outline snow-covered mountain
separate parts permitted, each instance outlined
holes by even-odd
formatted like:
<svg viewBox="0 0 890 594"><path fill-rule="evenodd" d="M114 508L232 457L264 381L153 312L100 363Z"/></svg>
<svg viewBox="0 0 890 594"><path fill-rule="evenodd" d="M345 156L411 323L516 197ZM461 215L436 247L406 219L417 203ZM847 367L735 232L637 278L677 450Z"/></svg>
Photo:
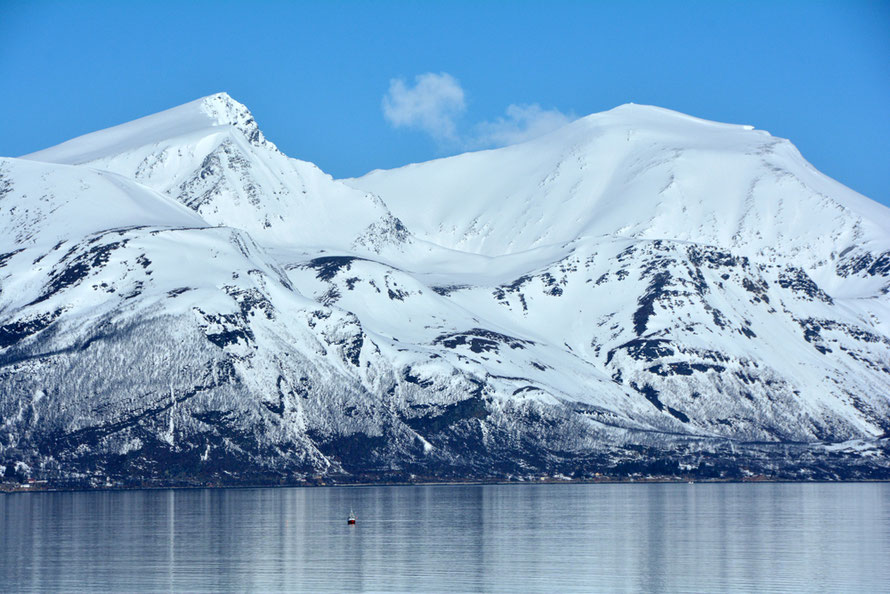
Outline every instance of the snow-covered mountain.
<svg viewBox="0 0 890 594"><path fill-rule="evenodd" d="M59 480L89 481L110 476L128 483L300 481L316 475L341 480L617 476L644 474L743 477L747 475L806 478L890 476L890 211L813 170L789 142L747 127L708 122L658 108L628 105L587 117L531 142L336 181L308 162L286 158L260 131L248 110L223 93L16 159L0 159L0 471Z"/></svg>
<svg viewBox="0 0 890 594"><path fill-rule="evenodd" d="M877 242L886 249L890 211L817 172L790 142L749 127L709 122L660 108L630 104L584 118L539 139L501 149L471 153L387 171L375 171L349 184L375 192L420 236L447 247L493 256L526 251L539 246L601 236L676 240L716 246L750 256L792 258L811 267L825 263L847 246Z"/></svg>
<svg viewBox="0 0 890 594"><path fill-rule="evenodd" d="M195 211L211 225L237 226L267 246L309 245L317 249L350 250L377 252L386 245L404 241L407 233L377 197L334 181L313 164L286 157L262 134L248 109L225 94L216 94L139 120L83 136L25 157L32 160L87 166L120 174L174 198Z"/></svg>

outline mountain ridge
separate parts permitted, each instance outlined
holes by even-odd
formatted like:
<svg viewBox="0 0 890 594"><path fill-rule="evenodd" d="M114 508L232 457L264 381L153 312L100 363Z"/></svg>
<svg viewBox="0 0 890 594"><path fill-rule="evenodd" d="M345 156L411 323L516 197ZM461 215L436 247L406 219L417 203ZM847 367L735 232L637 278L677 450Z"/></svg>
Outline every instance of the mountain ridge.
<svg viewBox="0 0 890 594"><path fill-rule="evenodd" d="M805 186L808 201L827 200L832 208L863 210L864 224L880 220L878 234L884 240L890 229L888 210L815 171L791 143L750 127L709 122L659 108L624 106L582 118L542 137L502 149L474 152L388 170L376 170L360 178L349 178L347 183L378 194L417 232L423 231L425 238L445 238L444 245L460 241L470 249L479 248L471 236L481 234L480 227L495 225L491 212L501 219L526 202L538 208L546 227L559 226L562 212L542 210L540 203L558 198L562 207L578 199L595 204L597 216L609 218L611 210L618 209L614 221L585 230L587 235L625 235L655 239L679 239L739 249L752 241L730 241L735 232L742 232L743 219L719 235L700 233L679 237L674 229L684 230L683 220L670 208L678 202L688 216L713 214L706 203L696 203L682 195L682 191L711 195L711 202L722 200L718 190L736 187L732 201L736 209L751 208L745 203L758 198L756 183L771 177L786 177ZM481 196L481 204L466 221L454 216L448 207L464 194ZM398 184L413 189L423 179L435 180L435 189L426 188L424 214L411 212L410 189L401 191ZM646 207L638 209L649 217L630 229L625 223L628 199L645 200L636 194L645 194ZM539 230L523 247L545 239L551 242L568 241L578 236L579 228L555 237ZM447 238L432 228L450 225L462 229L464 237ZM487 170L508 171L517 175L488 176L481 189L473 187ZM693 172L683 171L684 154L697 152ZM757 208L782 202L773 188ZM644 227L656 217L669 217L669 225ZM696 164L705 158L715 172L711 177ZM510 218L504 225L513 230L516 221ZM684 178L699 177L684 188ZM839 195L828 200L827 190ZM459 204L475 208L471 200ZM705 189L694 187L694 183L707 184ZM764 239L757 248L771 245ZM504 253L505 249L495 249L491 254ZM642 188L628 187L631 181ZM725 159L734 160L728 168ZM615 196L623 201L615 204Z"/></svg>
<svg viewBox="0 0 890 594"><path fill-rule="evenodd" d="M713 478L886 478L889 474L890 388L890 212L813 170L790 143L749 127L715 123L655 107L621 106L518 146L471 153L341 181L279 152L262 134L246 107L218 94L17 159L0 160L0 210L9 224L0 264L0 471L87 486L110 477L124 485L333 481L572 478L659 476Z"/></svg>
<svg viewBox="0 0 890 594"><path fill-rule="evenodd" d="M227 93L220 92L153 114L122 124L82 135L54 146L22 156L23 159L71 164L81 164L97 160L105 156L116 155L134 148L134 142L140 145L149 144L216 128L234 127L253 143L278 148L264 137L248 108L231 98Z"/></svg>

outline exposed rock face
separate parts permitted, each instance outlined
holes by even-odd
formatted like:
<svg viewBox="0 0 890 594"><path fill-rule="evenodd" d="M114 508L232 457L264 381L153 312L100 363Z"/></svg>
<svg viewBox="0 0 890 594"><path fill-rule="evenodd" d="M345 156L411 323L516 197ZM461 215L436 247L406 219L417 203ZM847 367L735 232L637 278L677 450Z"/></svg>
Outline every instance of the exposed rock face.
<svg viewBox="0 0 890 594"><path fill-rule="evenodd" d="M530 143L335 181L311 164L286 158L264 137L247 109L222 93L18 159L0 159L0 468L7 478L31 475L60 483L91 484L109 477L127 484L290 482L320 476L339 480L567 477L658 475L712 477L869 478L890 476L890 300L890 212L814 171L789 143L759 131L708 122L653 108L627 106L583 119Z"/></svg>

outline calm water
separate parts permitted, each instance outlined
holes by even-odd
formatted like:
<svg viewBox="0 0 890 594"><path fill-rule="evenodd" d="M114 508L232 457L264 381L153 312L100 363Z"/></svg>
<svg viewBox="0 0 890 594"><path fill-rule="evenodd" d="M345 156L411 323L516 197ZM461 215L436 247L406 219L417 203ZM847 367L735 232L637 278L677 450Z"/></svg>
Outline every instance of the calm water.
<svg viewBox="0 0 890 594"><path fill-rule="evenodd" d="M398 487L55 493L0 495L0 590L9 591L425 591L606 591L785 592L794 590L879 592L890 590L890 484L632 484ZM345 524L350 507L360 516L356 527Z"/></svg>

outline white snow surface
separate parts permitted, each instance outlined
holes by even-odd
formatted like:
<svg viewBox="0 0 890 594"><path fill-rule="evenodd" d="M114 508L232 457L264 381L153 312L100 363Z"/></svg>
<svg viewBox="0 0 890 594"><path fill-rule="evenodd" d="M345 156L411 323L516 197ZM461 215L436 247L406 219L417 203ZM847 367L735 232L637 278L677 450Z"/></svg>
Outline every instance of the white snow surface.
<svg viewBox="0 0 890 594"><path fill-rule="evenodd" d="M335 181L313 164L286 157L261 133L248 109L221 92L132 122L82 136L48 149L24 156L28 160L83 165L120 174L146 185L182 202L199 213L209 224L227 226L234 223L267 245L290 246L308 246L317 249L367 250L374 252L391 242L399 242L390 213L378 198Z"/></svg>
<svg viewBox="0 0 890 594"><path fill-rule="evenodd" d="M886 250L890 233L890 211L816 171L790 142L751 127L710 122L657 107L629 104L585 117L542 137L506 148L470 153L390 170L376 170L360 178L346 180L350 185L378 194L417 236L454 249L494 256L525 251L541 246L604 236L688 241L723 247L748 256L776 256L814 265L834 258L847 247L874 244Z"/></svg>
<svg viewBox="0 0 890 594"><path fill-rule="evenodd" d="M264 137L247 108L221 93L16 159L0 159L0 365L10 398L0 404L6 444L26 443L28 409L71 431L110 422L130 409L172 403L151 431L170 449L183 448L205 428L205 410L236 410L244 431L318 469L344 469L318 448L318 436L389 435L393 456L452 456L436 425L414 423L416 415L483 398L488 416L468 416L490 443L529 440L563 451L587 453L613 444L654 443L680 436L759 442L829 443L876 439L890 431L890 211L817 172L788 141L745 126L710 122L655 107L628 105L583 118L534 141L336 181L308 162L288 158ZM146 439L125 431L106 446L122 453L140 449ZM146 326L136 337L105 344L109 330ZM90 363L104 369L102 379L81 377L71 369ZM187 364L149 349L150 340L168 344ZM51 353L86 352L60 368ZM202 463L213 459L209 443L193 441ZM131 370L127 359L146 359Z"/></svg>

